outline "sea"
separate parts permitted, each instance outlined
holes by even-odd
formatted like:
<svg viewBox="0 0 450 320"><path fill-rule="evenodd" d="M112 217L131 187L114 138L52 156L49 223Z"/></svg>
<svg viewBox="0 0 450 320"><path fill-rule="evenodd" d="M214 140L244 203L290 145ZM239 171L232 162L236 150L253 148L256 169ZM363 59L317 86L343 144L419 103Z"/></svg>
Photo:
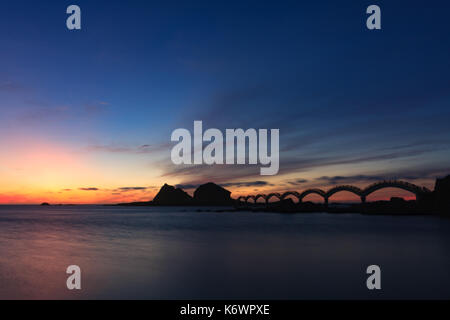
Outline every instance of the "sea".
<svg viewBox="0 0 450 320"><path fill-rule="evenodd" d="M393 216L325 213L291 214L234 211L223 208L84 206L0 206L0 299L290 299L450 299L450 220L433 216ZM379 266L380 289L369 290L367 286L367 268L373 265ZM69 290L67 284L69 266L77 266L81 269L80 279L81 289Z"/></svg>

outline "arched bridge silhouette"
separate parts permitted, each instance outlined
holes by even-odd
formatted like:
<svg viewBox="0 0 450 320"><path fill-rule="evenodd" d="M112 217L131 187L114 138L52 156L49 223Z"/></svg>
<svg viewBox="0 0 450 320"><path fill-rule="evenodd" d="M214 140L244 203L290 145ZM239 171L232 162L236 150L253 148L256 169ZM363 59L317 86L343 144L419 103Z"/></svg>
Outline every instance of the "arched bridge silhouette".
<svg viewBox="0 0 450 320"><path fill-rule="evenodd" d="M431 192L429 189L407 182L398 180L390 180L386 181L382 181L374 183L363 189L350 185L344 185L336 186L326 191L316 188L304 190L304 191L300 193L296 191L288 191L282 194L278 193L263 194L244 196L239 197L237 200L246 204L252 203L256 204L259 199L263 199L267 205L272 198L275 198L281 201L290 196L297 198L299 203L301 203L305 197L311 194L316 194L322 197L324 200L325 205L327 205L330 197L337 193L345 191L350 192L360 197L362 203L365 203L367 196L381 189L388 188L396 188L411 192L419 199L424 194Z"/></svg>

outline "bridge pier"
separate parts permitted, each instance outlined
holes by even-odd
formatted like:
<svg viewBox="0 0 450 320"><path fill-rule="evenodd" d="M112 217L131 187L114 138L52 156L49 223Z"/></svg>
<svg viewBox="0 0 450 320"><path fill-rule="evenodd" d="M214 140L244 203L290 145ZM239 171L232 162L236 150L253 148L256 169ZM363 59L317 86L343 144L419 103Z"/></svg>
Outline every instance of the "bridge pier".
<svg viewBox="0 0 450 320"><path fill-rule="evenodd" d="M366 202L366 196L361 196L361 200L362 204L365 204Z"/></svg>
<svg viewBox="0 0 450 320"><path fill-rule="evenodd" d="M324 203L325 207L328 207L329 200L328 197L324 197Z"/></svg>

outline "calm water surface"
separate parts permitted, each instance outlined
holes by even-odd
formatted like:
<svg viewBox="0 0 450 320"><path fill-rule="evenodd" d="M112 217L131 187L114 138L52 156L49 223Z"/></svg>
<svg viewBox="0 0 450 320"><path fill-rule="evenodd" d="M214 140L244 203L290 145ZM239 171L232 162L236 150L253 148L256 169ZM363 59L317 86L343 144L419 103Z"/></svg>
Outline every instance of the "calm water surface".
<svg viewBox="0 0 450 320"><path fill-rule="evenodd" d="M406 217L316 214L285 215L264 213L198 212L194 209L84 206L60 207L17 206L0 206L0 299L28 298L35 299L57 298L62 299L219 299L223 298L284 299L331 299L450 298L450 220L433 217ZM373 292L366 289L366 267L372 264L380 265L382 272L382 292ZM82 270L82 290L75 292L66 289L66 267L77 264Z"/></svg>

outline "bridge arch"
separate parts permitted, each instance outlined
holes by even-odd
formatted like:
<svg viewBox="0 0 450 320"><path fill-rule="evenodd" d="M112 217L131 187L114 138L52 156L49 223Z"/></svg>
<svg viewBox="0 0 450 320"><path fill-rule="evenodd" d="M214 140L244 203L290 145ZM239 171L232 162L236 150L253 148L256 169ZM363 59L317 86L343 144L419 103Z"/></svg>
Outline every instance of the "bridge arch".
<svg viewBox="0 0 450 320"><path fill-rule="evenodd" d="M253 200L254 203L256 203L255 196L247 196L246 199L246 203L249 203L249 200Z"/></svg>
<svg viewBox="0 0 450 320"><path fill-rule="evenodd" d="M417 186L417 185L408 182L395 180L390 181L384 181L375 183L362 190L362 197L366 197L375 192L382 189L387 188L396 188L404 190L415 194L416 199L425 193L432 192L426 188Z"/></svg>
<svg viewBox="0 0 450 320"><path fill-rule="evenodd" d="M281 200L285 200L286 198L290 196L295 196L293 197L297 198L297 201L300 202L300 194L298 192L294 191L289 191L284 193L283 193L280 198Z"/></svg>
<svg viewBox="0 0 450 320"><path fill-rule="evenodd" d="M255 196L254 199L255 203L257 203L258 199L262 198L265 202L266 198L266 195L264 194L259 194Z"/></svg>
<svg viewBox="0 0 450 320"><path fill-rule="evenodd" d="M266 198L266 203L270 203L269 202L272 197L275 197L279 199L280 201L281 199L281 195L278 193L271 193L267 195Z"/></svg>
<svg viewBox="0 0 450 320"><path fill-rule="evenodd" d="M364 202L365 200L362 193L363 193L363 190L355 186L349 185L340 185L342 186L338 186L334 187L327 191L325 196L327 200L335 194L341 192L348 192L352 193L361 198L361 201Z"/></svg>
<svg viewBox="0 0 450 320"><path fill-rule="evenodd" d="M327 201L326 194L323 190L319 189L309 189L307 190L306 190L300 194L299 195L298 197L300 202L302 202L304 198L310 194L316 194L322 197L323 197L325 202Z"/></svg>
<svg viewBox="0 0 450 320"><path fill-rule="evenodd" d="M246 204L247 200L245 196L241 196L237 198L237 201L240 202L245 202Z"/></svg>

